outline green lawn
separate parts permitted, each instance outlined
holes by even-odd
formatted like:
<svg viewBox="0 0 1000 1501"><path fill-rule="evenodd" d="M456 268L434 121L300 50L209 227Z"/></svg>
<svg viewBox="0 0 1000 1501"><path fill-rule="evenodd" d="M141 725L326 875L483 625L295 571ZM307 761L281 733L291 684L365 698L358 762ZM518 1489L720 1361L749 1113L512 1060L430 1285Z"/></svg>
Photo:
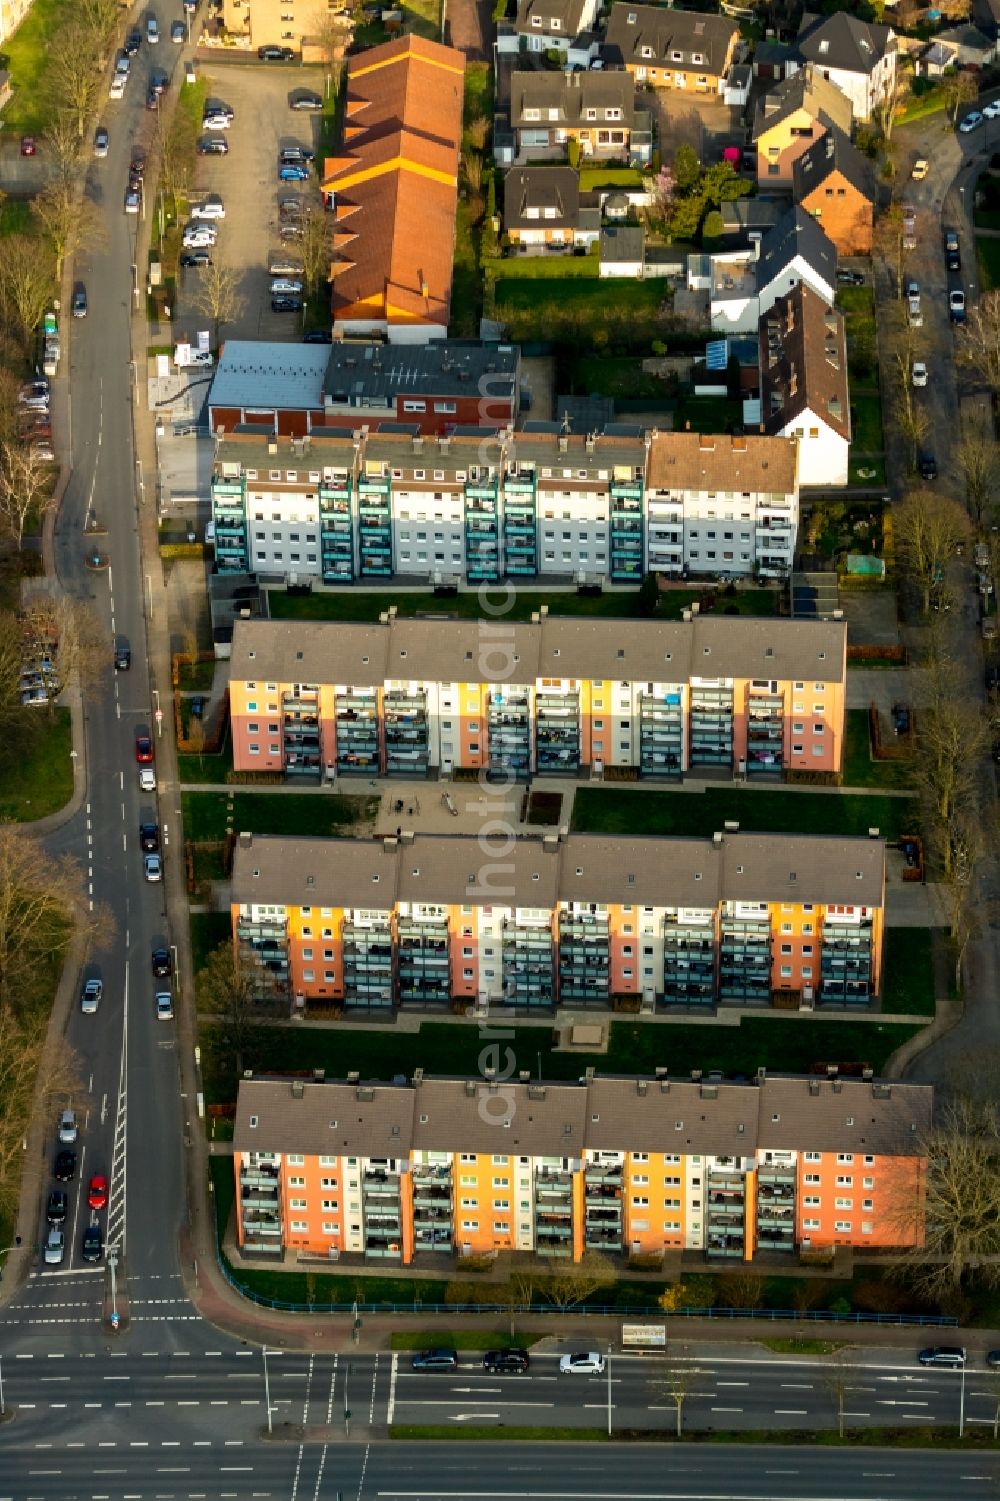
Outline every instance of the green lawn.
<svg viewBox="0 0 1000 1501"><path fill-rule="evenodd" d="M183 783L207 783L224 785L232 768L231 742L228 731L222 751L215 754L178 754L179 780Z"/></svg>
<svg viewBox="0 0 1000 1501"><path fill-rule="evenodd" d="M643 371L641 357L606 357L595 355L579 355L569 359L566 364L560 389L579 395L597 394L615 399L648 399L661 403L667 393L664 383L655 376Z"/></svg>
<svg viewBox="0 0 1000 1501"><path fill-rule="evenodd" d="M602 1074L649 1075L660 1065L679 1077L695 1068L753 1075L760 1065L776 1071L803 1072L819 1061L865 1061L879 1071L890 1054L919 1029L915 1025L883 1023L875 1016L840 1020L744 1017L736 1027L686 1021L664 1027L639 1022L611 1021L608 1053L589 1055L552 1052L550 1028L512 1025L502 1030L500 1046L511 1050L520 1067L554 1080L578 1079L589 1065ZM354 1069L365 1079L384 1079L422 1067L431 1075L480 1075L483 1041L479 1029L471 1025L424 1022L416 1033L387 1030L356 1031L350 1024L314 1030L307 1025L250 1028L244 1045L243 1067L276 1074L324 1068L328 1078L343 1078ZM211 1103L230 1103L235 1099L236 1079L232 1056L214 1045L215 1028L205 1024L200 1031L206 1099Z"/></svg>
<svg viewBox="0 0 1000 1501"><path fill-rule="evenodd" d="M192 912L189 919L193 969L195 973L204 967L209 954L231 937L231 920L228 912Z"/></svg>
<svg viewBox="0 0 1000 1501"><path fill-rule="evenodd" d="M604 166L583 166L579 172L579 186L581 192L590 192L602 187L615 188L642 188L644 175L641 169Z"/></svg>
<svg viewBox="0 0 1000 1501"><path fill-rule="evenodd" d="M0 204L0 236L21 233L29 234L34 232L35 222L30 201L6 197Z"/></svg>
<svg viewBox="0 0 1000 1501"><path fill-rule="evenodd" d="M321 837L343 836L357 825L373 821L379 802L377 797L333 794L233 793L186 792L181 795L185 837L195 842L208 843L224 840L229 823L235 833L245 831L263 835L283 834L290 836L314 835Z"/></svg>
<svg viewBox="0 0 1000 1501"><path fill-rule="evenodd" d="M499 282L510 279L519 280L564 281L568 279L587 279L596 280L599 276L600 259L596 249L587 255L556 255L552 256L524 255L491 258L484 261L483 271L493 274Z"/></svg>
<svg viewBox="0 0 1000 1501"><path fill-rule="evenodd" d="M903 126L926 118L932 115L943 111L947 102L947 96L943 87L938 87L920 96L912 96L901 113L897 117L897 124Z"/></svg>
<svg viewBox="0 0 1000 1501"><path fill-rule="evenodd" d="M479 262L482 225L471 225L467 201L460 198L457 207L455 251L454 260L450 326L454 337L478 337L479 321L483 306L483 282Z"/></svg>
<svg viewBox="0 0 1000 1501"><path fill-rule="evenodd" d="M611 348L620 353L647 352L660 327L658 319L665 292L657 281L615 281L613 291L601 279L498 279L495 288L495 316L507 325L511 338L525 343L543 337L582 349Z"/></svg>
<svg viewBox="0 0 1000 1501"><path fill-rule="evenodd" d="M844 779L845 785L851 787L866 786L890 789L913 787L913 769L909 759L875 761L871 755L871 748L868 711L864 709L847 710Z"/></svg>
<svg viewBox="0 0 1000 1501"><path fill-rule="evenodd" d="M656 281L616 281L613 295L604 281L584 278L577 281L558 278L533 278L511 279L501 277L497 279L496 300L498 308L502 306L512 314L525 313L534 315L549 311L596 315L608 312L616 313L625 309L641 311L652 318L660 306L663 290ZM536 325L535 334L548 329L540 330Z"/></svg>
<svg viewBox="0 0 1000 1501"><path fill-rule="evenodd" d="M851 448L852 454L865 455L880 455L884 449L884 443L881 400L877 392L863 392L853 391L851 397L852 441Z"/></svg>
<svg viewBox="0 0 1000 1501"><path fill-rule="evenodd" d="M724 786L697 793L646 789L628 790L606 786L578 788L573 809L573 831L630 835L663 835L705 837L722 830L726 820L738 820L743 831L865 837L870 827L878 826L884 838L892 840L920 825L918 800L873 794L816 793L793 791L783 788L762 790Z"/></svg>
<svg viewBox="0 0 1000 1501"><path fill-rule="evenodd" d="M62 25L78 13L71 0L35 0L24 19L13 35L5 40L1 48L7 59L5 66L12 76L13 96L3 113L2 122L6 130L15 135L24 132L38 134L48 127L52 114L53 92L46 79L46 62L49 40Z"/></svg>
<svg viewBox="0 0 1000 1501"><path fill-rule="evenodd" d="M273 589L268 595L269 615L275 619L330 620L373 623L393 603L401 618L431 612L468 620L480 618L478 592L470 591L440 600L424 590L398 594L353 590L292 596ZM528 620L543 602L549 605L551 617L639 618L639 591L618 589L593 596L567 591L519 591L504 618L516 623ZM770 589L748 589L714 597L718 611L763 617L777 613L778 593ZM703 597L694 591L679 589L661 594L658 617L677 620L693 600L701 600L703 614L713 598L709 590ZM188 766L199 758L182 755L181 781L225 780L225 771L219 777L197 776ZM206 762L223 758L203 757Z"/></svg>
<svg viewBox="0 0 1000 1501"><path fill-rule="evenodd" d="M932 948L933 934L930 928L889 928L885 932L883 1010L889 1014L909 1014L933 1016L935 1011L935 992Z"/></svg>
<svg viewBox="0 0 1000 1501"><path fill-rule="evenodd" d="M689 426L691 431L702 433L724 433L742 426L743 418L742 401L719 397L685 395L678 399L674 422L674 429L681 432Z"/></svg>
<svg viewBox="0 0 1000 1501"><path fill-rule="evenodd" d="M30 822L47 816L59 810L69 801L73 788L73 764L70 754L72 746L70 710L66 708L56 708L50 717L44 709L30 711L45 715L45 721L32 737L29 752L4 772L0 784L0 821Z"/></svg>
<svg viewBox="0 0 1000 1501"><path fill-rule="evenodd" d="M874 320L874 290L868 286L861 287L839 287L836 293L836 306L843 311L846 317L866 317Z"/></svg>
<svg viewBox="0 0 1000 1501"><path fill-rule="evenodd" d="M985 293L1000 287L1000 239L978 236L975 240L981 292Z"/></svg>

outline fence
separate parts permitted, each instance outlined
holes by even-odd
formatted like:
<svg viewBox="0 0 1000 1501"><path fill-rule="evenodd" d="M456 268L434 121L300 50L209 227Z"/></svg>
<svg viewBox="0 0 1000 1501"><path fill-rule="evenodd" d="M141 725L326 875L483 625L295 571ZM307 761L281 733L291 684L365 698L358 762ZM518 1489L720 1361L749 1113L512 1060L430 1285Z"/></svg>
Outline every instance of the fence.
<svg viewBox="0 0 1000 1501"><path fill-rule="evenodd" d="M561 1309L550 1303L513 1305L506 1303L448 1304L415 1300L403 1303L295 1303L258 1294L237 1280L216 1246L217 1260L225 1278L239 1294L256 1304L276 1311L308 1314L355 1315L502 1315L563 1315L625 1319L653 1317L663 1320L664 1310L659 1306L578 1305ZM959 1320L954 1316L899 1313L849 1312L724 1308L682 1308L671 1312L669 1318L703 1318L720 1320L751 1319L769 1322L793 1322L916 1327L956 1327Z"/></svg>

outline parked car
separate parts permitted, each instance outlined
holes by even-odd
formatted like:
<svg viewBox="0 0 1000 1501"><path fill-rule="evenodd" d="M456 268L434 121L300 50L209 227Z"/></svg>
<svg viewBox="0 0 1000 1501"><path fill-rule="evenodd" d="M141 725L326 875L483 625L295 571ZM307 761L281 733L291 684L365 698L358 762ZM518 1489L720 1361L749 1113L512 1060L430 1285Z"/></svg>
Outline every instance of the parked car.
<svg viewBox="0 0 1000 1501"><path fill-rule="evenodd" d="M458 1355L454 1349L441 1348L427 1350L414 1354L411 1361L411 1368L416 1371L450 1371L458 1368Z"/></svg>
<svg viewBox="0 0 1000 1501"><path fill-rule="evenodd" d="M157 853L149 853L144 856L143 864L144 876L147 882L154 883L160 882L162 878L162 863L161 856Z"/></svg>
<svg viewBox="0 0 1000 1501"><path fill-rule="evenodd" d="M46 1211L47 1222L51 1225L57 1225L65 1222L67 1215L67 1195L65 1191L60 1189L52 1189L48 1195Z"/></svg>
<svg viewBox="0 0 1000 1501"><path fill-rule="evenodd" d="M88 978L82 988L80 1000L80 1009L83 1014L95 1014L99 1008L103 993L102 981L97 978Z"/></svg>
<svg viewBox="0 0 1000 1501"><path fill-rule="evenodd" d="M146 103L146 109L149 111L155 111L159 109L160 94L151 84L147 90Z"/></svg>
<svg viewBox="0 0 1000 1501"><path fill-rule="evenodd" d="M75 1112L72 1108L67 1108L61 1112L57 1129L58 1141L63 1145L71 1145L76 1142L78 1135L78 1124Z"/></svg>
<svg viewBox="0 0 1000 1501"><path fill-rule="evenodd" d="M912 368L912 382L915 387L922 388L927 386L928 382L928 370L925 361L914 361Z"/></svg>
<svg viewBox="0 0 1000 1501"><path fill-rule="evenodd" d="M605 1357L598 1352L578 1352L562 1356L559 1363L560 1373L602 1374L605 1369Z"/></svg>
<svg viewBox="0 0 1000 1501"><path fill-rule="evenodd" d="M985 615L982 620L981 625L981 632L983 641L992 641L997 639L998 631L998 623L996 615Z"/></svg>
<svg viewBox="0 0 1000 1501"><path fill-rule="evenodd" d="M199 155L216 155L229 154L229 143L225 138L216 136L204 136L198 139L196 150Z"/></svg>
<svg viewBox="0 0 1000 1501"><path fill-rule="evenodd" d="M291 61L295 54L290 47L275 45L264 45L257 49L258 59L264 61Z"/></svg>
<svg viewBox="0 0 1000 1501"><path fill-rule="evenodd" d="M141 850L145 853L160 851L160 835L159 826L154 820L145 820L139 824L139 837Z"/></svg>
<svg viewBox="0 0 1000 1501"><path fill-rule="evenodd" d="M991 1369L1000 1369L1000 1350L992 1350L986 1353L985 1359L987 1367Z"/></svg>
<svg viewBox="0 0 1000 1501"><path fill-rule="evenodd" d="M158 44L159 36L158 21L154 15L150 14L147 18L146 25L146 32L147 42L152 45Z"/></svg>
<svg viewBox="0 0 1000 1501"><path fill-rule="evenodd" d="M974 110L963 118L959 125L959 129L960 133L970 133L980 127L984 122L984 117L981 112Z"/></svg>
<svg viewBox="0 0 1000 1501"><path fill-rule="evenodd" d="M151 70L149 82L149 86L160 98L164 94L169 83L169 74L164 70L159 68L155 68Z"/></svg>
<svg viewBox="0 0 1000 1501"><path fill-rule="evenodd" d="M910 729L910 718L909 707L905 702L897 701L892 705L892 714L894 733L898 736L908 734Z"/></svg>
<svg viewBox="0 0 1000 1501"><path fill-rule="evenodd" d="M285 277L272 280L270 290L272 297L289 296L297 297L302 293L303 285L301 280Z"/></svg>
<svg viewBox="0 0 1000 1501"><path fill-rule="evenodd" d="M141 45L141 34L137 28L132 28L127 34L123 46L123 50L129 58L134 57L139 52Z"/></svg>
<svg viewBox="0 0 1000 1501"><path fill-rule="evenodd" d="M966 1351L964 1347L950 1346L935 1346L922 1349L918 1355L918 1362L923 1366L941 1366L959 1368L966 1364Z"/></svg>
<svg viewBox="0 0 1000 1501"><path fill-rule="evenodd" d="M54 1160L53 1175L57 1182L66 1182L71 1181L75 1174L77 1161L77 1156L74 1151L67 1149L58 1150Z"/></svg>
<svg viewBox="0 0 1000 1501"><path fill-rule="evenodd" d="M952 290L949 294L949 312L952 323L964 323L966 315L966 304L964 290Z"/></svg>
<svg viewBox="0 0 1000 1501"><path fill-rule="evenodd" d="M144 152L134 150L131 156L129 170L129 177L138 180L143 180L146 161Z"/></svg>
<svg viewBox="0 0 1000 1501"><path fill-rule="evenodd" d="M130 646L125 642L121 642L116 645L114 665L116 671L126 671L130 669L131 663L131 653Z"/></svg>
<svg viewBox="0 0 1000 1501"><path fill-rule="evenodd" d="M483 1356L483 1369L488 1372L500 1374L505 1373L520 1373L528 1370L530 1362L528 1352L519 1348L507 1348L503 1349L486 1351Z"/></svg>
<svg viewBox="0 0 1000 1501"><path fill-rule="evenodd" d="M65 1253L65 1237L62 1230L54 1226L49 1229L45 1240L43 1257L45 1265L59 1265L63 1262Z"/></svg>
<svg viewBox="0 0 1000 1501"><path fill-rule="evenodd" d="M88 308L88 301L86 289L82 283L78 283L74 290L72 302L72 314L74 318L83 318L87 316Z"/></svg>
<svg viewBox="0 0 1000 1501"><path fill-rule="evenodd" d="M929 163L926 159L918 158L911 171L911 179L914 181L921 181L927 177L929 170Z"/></svg>
<svg viewBox="0 0 1000 1501"><path fill-rule="evenodd" d="M269 273L272 277L285 276L301 276L304 272L304 267L301 261L291 257L276 253L270 259L268 267Z"/></svg>
<svg viewBox="0 0 1000 1501"><path fill-rule="evenodd" d="M20 154L24 157L30 157L36 155L36 142L34 137L29 135L25 135L21 137L20 148Z"/></svg>
<svg viewBox="0 0 1000 1501"><path fill-rule="evenodd" d="M166 978L172 975L172 959L169 949L162 947L152 949L151 958L151 965L154 978Z"/></svg>
<svg viewBox="0 0 1000 1501"><path fill-rule="evenodd" d="M1000 100L994 100L983 105L982 112L985 119L991 120L1000 117Z"/></svg>
<svg viewBox="0 0 1000 1501"><path fill-rule="evenodd" d="M140 189L131 183L126 188L124 199L124 209L126 213L138 213L140 206Z"/></svg>
<svg viewBox="0 0 1000 1501"><path fill-rule="evenodd" d="M293 313L301 311L302 305L301 298L283 295L271 297L271 308L274 313Z"/></svg>
<svg viewBox="0 0 1000 1501"><path fill-rule="evenodd" d="M173 1002L171 992L161 991L155 995L155 1006L157 1019L161 1021L171 1020L173 1016Z"/></svg>
<svg viewBox="0 0 1000 1501"><path fill-rule="evenodd" d="M83 1234L81 1252L83 1261L90 1263L96 1263L100 1261L103 1255L103 1233L99 1224L94 1224L86 1227Z"/></svg>
<svg viewBox="0 0 1000 1501"><path fill-rule="evenodd" d="M143 729L137 729L135 733L135 758L138 763L143 764L151 763L154 758L152 741L148 732Z"/></svg>
<svg viewBox="0 0 1000 1501"><path fill-rule="evenodd" d="M107 158L109 147L109 133L106 127L100 126L95 130L94 145L94 155L98 158Z"/></svg>
<svg viewBox="0 0 1000 1501"><path fill-rule="evenodd" d="M171 24L170 35L171 41L175 44L183 44L187 36L187 25L182 21L176 21Z"/></svg>
<svg viewBox="0 0 1000 1501"><path fill-rule="evenodd" d="M204 715L205 699L199 695L190 699L190 712L192 719L202 720Z"/></svg>
<svg viewBox="0 0 1000 1501"><path fill-rule="evenodd" d="M315 152L304 146L298 144L282 148L279 157L279 165L291 165L312 162L315 158Z"/></svg>
<svg viewBox="0 0 1000 1501"><path fill-rule="evenodd" d="M283 182L300 181L307 181L309 176L308 168L304 165L296 164L282 164L279 168L279 180Z"/></svg>
<svg viewBox="0 0 1000 1501"><path fill-rule="evenodd" d="M836 275L837 282L843 285L854 286L861 286L865 285L865 277L863 273L845 268L838 268Z"/></svg>
<svg viewBox="0 0 1000 1501"><path fill-rule="evenodd" d="M202 126L205 131L227 130L232 126L233 116L226 113L214 112L203 116Z"/></svg>
<svg viewBox="0 0 1000 1501"><path fill-rule="evenodd" d="M312 329L306 331L303 335L303 342L307 344L332 344L332 334L330 330L318 329Z"/></svg>
<svg viewBox="0 0 1000 1501"><path fill-rule="evenodd" d="M88 1206L93 1209L101 1209L106 1207L108 1202L108 1180L103 1174L94 1174L90 1180L88 1190Z"/></svg>
<svg viewBox="0 0 1000 1501"><path fill-rule="evenodd" d="M212 260L207 251L203 250L198 250L182 254L179 259L180 266L185 269L195 269L207 267L213 265Z"/></svg>
<svg viewBox="0 0 1000 1501"><path fill-rule="evenodd" d="M918 466L921 477L926 480L932 480L938 478L938 466L934 454L928 450L922 450L918 458Z"/></svg>
<svg viewBox="0 0 1000 1501"><path fill-rule="evenodd" d="M317 112L323 110L323 101L320 95L312 91L306 90L298 90L290 99L290 108L296 111Z"/></svg>
<svg viewBox="0 0 1000 1501"><path fill-rule="evenodd" d="M190 206L190 217L195 220L219 220L225 218L225 209L223 201L220 197L212 196Z"/></svg>
<svg viewBox="0 0 1000 1501"><path fill-rule="evenodd" d="M195 224L187 227L182 237L182 247L187 250L211 247L215 245L217 240L217 232L213 225L206 224Z"/></svg>

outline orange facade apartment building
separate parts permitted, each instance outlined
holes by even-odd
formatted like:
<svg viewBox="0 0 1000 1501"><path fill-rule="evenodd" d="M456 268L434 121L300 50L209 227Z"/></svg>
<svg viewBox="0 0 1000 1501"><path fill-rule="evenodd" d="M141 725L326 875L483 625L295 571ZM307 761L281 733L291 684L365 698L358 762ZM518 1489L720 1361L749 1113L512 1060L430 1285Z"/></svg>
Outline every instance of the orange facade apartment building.
<svg viewBox="0 0 1000 1501"><path fill-rule="evenodd" d="M464 55L456 50L411 34L351 57L348 65L343 154L324 160L321 189L333 214L332 308L335 330L348 334L385 334L390 342L419 343L446 335L449 322L464 89Z"/></svg>
<svg viewBox="0 0 1000 1501"><path fill-rule="evenodd" d="M500 856L486 855L476 837L400 833L400 838L339 840L240 834L234 854L230 914L237 957L258 990L304 1010L310 1003L359 1010L447 1008L460 1001L487 1015L491 1008L541 1012L581 1005L652 1013L663 1007L868 1007L881 991L885 882L885 846L877 839L751 834L730 829L710 839L574 835L516 838Z"/></svg>
<svg viewBox="0 0 1000 1501"><path fill-rule="evenodd" d="M475 622L398 619L391 608L377 624L236 620L228 690L235 769L283 772L288 779L332 780L350 774L420 777L470 770L518 776L616 774L677 778L704 768L727 769L736 775L773 777L788 769L836 773L842 767L846 696L846 627L844 623L698 615L678 621L554 619L543 608L531 622L487 627Z"/></svg>
<svg viewBox="0 0 1000 1501"><path fill-rule="evenodd" d="M591 1070L573 1084L531 1082L527 1071L502 1080L425 1078L420 1070L411 1082L389 1084L261 1077L241 1079L234 1134L237 1244L243 1256L281 1258L290 1266L301 1256L401 1264L509 1251L578 1262L588 1250L623 1259L686 1249L719 1261L752 1261L756 1254L847 1246L887 1250L921 1244L926 1140L934 1107L931 1087L862 1079L774 1076L762 1069L752 1084L670 1079L662 1069L652 1078L599 1077Z"/></svg>

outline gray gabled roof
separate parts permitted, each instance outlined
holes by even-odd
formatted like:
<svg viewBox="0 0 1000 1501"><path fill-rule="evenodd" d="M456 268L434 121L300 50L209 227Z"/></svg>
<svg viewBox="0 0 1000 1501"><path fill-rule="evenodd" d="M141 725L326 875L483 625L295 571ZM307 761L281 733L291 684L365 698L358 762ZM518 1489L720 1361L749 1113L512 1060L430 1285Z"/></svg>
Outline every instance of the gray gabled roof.
<svg viewBox="0 0 1000 1501"><path fill-rule="evenodd" d="M757 140L762 132L802 109L828 128L833 124L849 133L853 122L853 106L845 94L810 64L798 72L776 83L757 99L753 128L753 139Z"/></svg>
<svg viewBox="0 0 1000 1501"><path fill-rule="evenodd" d="M535 166L513 167L506 175L504 182L504 226L506 230L526 228L538 229L575 228L579 222L580 210L579 175L572 167L561 165L541 165Z"/></svg>
<svg viewBox="0 0 1000 1501"><path fill-rule="evenodd" d="M763 238L757 268L757 292L762 292L800 255L823 281L833 288L836 278L837 256L836 247L814 219L797 203Z"/></svg>
<svg viewBox="0 0 1000 1501"><path fill-rule="evenodd" d="M702 69L708 74L719 76L724 72L734 38L738 35L738 24L727 17L643 4L620 3L613 6L607 28L606 44L610 55L625 64L651 62L658 65L678 65L689 71Z"/></svg>
<svg viewBox="0 0 1000 1501"><path fill-rule="evenodd" d="M866 75L871 73L887 52L896 48L896 38L890 27L862 21L842 11L830 16L803 15L795 46L803 59L823 67Z"/></svg>
<svg viewBox="0 0 1000 1501"><path fill-rule="evenodd" d="M538 34L545 35L558 33L571 39L575 38L580 30L585 6L585 0L519 0L515 28L519 34ZM558 21L559 25L553 29L552 20ZM536 19L540 24L534 25Z"/></svg>
<svg viewBox="0 0 1000 1501"><path fill-rule="evenodd" d="M870 159L857 150L843 132L833 128L806 150L793 164L793 194L797 203L835 172L839 172L865 199L874 204L877 194L874 170Z"/></svg>

